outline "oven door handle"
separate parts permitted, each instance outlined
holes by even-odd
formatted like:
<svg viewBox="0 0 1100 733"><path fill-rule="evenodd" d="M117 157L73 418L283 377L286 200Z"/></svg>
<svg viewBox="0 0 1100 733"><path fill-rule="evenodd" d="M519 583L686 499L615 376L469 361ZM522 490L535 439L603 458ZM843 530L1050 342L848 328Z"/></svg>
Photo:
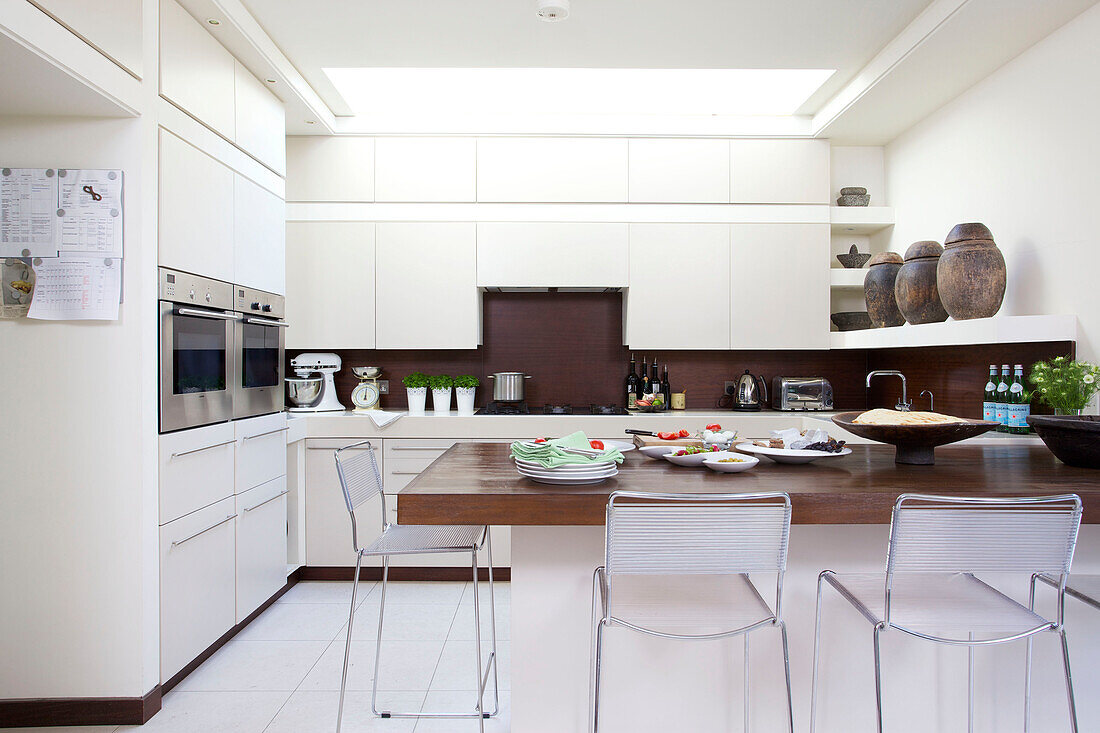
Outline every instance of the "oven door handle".
<svg viewBox="0 0 1100 733"><path fill-rule="evenodd" d="M249 324L285 328L289 326L287 323L279 321L259 318L251 317L245 317L244 321Z"/></svg>
<svg viewBox="0 0 1100 733"><path fill-rule="evenodd" d="M234 314L181 307L176 310L177 315L198 317L223 320L230 320L235 321L240 318Z"/></svg>

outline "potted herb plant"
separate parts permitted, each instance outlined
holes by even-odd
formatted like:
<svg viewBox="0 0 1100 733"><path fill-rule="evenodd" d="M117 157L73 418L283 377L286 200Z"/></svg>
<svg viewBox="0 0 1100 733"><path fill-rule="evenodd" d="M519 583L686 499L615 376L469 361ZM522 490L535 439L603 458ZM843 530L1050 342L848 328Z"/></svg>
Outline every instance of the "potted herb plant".
<svg viewBox="0 0 1100 733"><path fill-rule="evenodd" d="M403 378L402 382L406 386L409 411L409 416L425 416L425 411L427 388L429 385L429 378L426 374L416 371Z"/></svg>
<svg viewBox="0 0 1100 733"><path fill-rule="evenodd" d="M478 378L472 375L461 375L454 378L454 384L459 415L469 416L474 414L474 404L476 388L480 385Z"/></svg>
<svg viewBox="0 0 1100 733"><path fill-rule="evenodd" d="M1032 368L1030 379L1035 388L1034 394L1042 402L1055 409L1055 415L1080 415L1100 388L1100 367L1087 362L1074 360L1059 356L1047 362L1039 361Z"/></svg>
<svg viewBox="0 0 1100 733"><path fill-rule="evenodd" d="M434 413L438 415L447 415L450 409L451 395L451 389L454 383L453 378L448 375L436 375L428 377L428 383L432 390Z"/></svg>

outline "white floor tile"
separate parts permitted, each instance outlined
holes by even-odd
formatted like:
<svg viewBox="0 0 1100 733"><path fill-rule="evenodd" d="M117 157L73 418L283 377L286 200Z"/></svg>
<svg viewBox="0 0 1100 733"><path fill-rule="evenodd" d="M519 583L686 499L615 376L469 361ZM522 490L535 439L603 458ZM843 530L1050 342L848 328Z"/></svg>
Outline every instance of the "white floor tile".
<svg viewBox="0 0 1100 733"><path fill-rule="evenodd" d="M396 641L445 640L451 628L458 606L452 603L443 604L423 603L403 603L391 602L387 593L387 598L383 634L383 639ZM372 640L376 638L379 612L379 596L375 596L358 608L355 619L354 636L356 640ZM340 636L346 636L346 627L340 630Z"/></svg>
<svg viewBox="0 0 1100 733"><path fill-rule="evenodd" d="M494 581L494 595L498 606L510 606L510 583L507 581L498 581ZM487 581L483 581L479 583L479 592L482 604L486 606L488 602L488 590L489 586ZM472 582L467 584L461 600L463 604L472 603L472 591L473 585Z"/></svg>
<svg viewBox="0 0 1100 733"><path fill-rule="evenodd" d="M289 697L289 692L254 691L250 692L187 692L174 690L164 697L162 710L143 726L122 726L118 731L137 731L149 733L262 733Z"/></svg>
<svg viewBox="0 0 1100 733"><path fill-rule="evenodd" d="M464 593L467 583L463 582L426 582L404 581L388 581L387 586L387 603L433 603L437 604L452 603L457 605ZM380 582L373 590L368 600L377 604L381 586Z"/></svg>
<svg viewBox="0 0 1100 733"><path fill-rule="evenodd" d="M246 691L251 690L294 691L327 648L328 642L320 641L251 641L234 639L223 647L178 685L180 691Z"/></svg>
<svg viewBox="0 0 1100 733"><path fill-rule="evenodd" d="M240 640L321 641L332 641L347 622L349 607L342 604L330 603L275 603L238 634L235 638Z"/></svg>
<svg viewBox="0 0 1100 733"><path fill-rule="evenodd" d="M114 733L118 726L110 725L108 726L62 726L40 727L0 728L0 733Z"/></svg>
<svg viewBox="0 0 1100 733"><path fill-rule="evenodd" d="M456 691L477 689L475 665L475 645L474 641L447 640L430 686L430 691ZM498 642L498 670L500 689L510 689L510 642ZM483 642L482 647L483 672L488 658L490 646Z"/></svg>
<svg viewBox="0 0 1100 733"><path fill-rule="evenodd" d="M348 581L303 581L296 584L279 599L276 603L338 603L348 606L350 602L351 588L352 582ZM372 581L360 581L357 592L357 605L362 603L372 591L376 583Z"/></svg>
<svg viewBox="0 0 1100 733"><path fill-rule="evenodd" d="M448 638L458 640L471 640L475 638L473 625L474 621L474 611L472 603L463 602L459 607L452 624ZM497 641L510 639L510 620L511 616L510 605L506 604L498 604L496 608ZM491 626L488 600L486 595L482 602L480 612L481 616L482 638L484 642L490 639Z"/></svg>
<svg viewBox="0 0 1100 733"><path fill-rule="evenodd" d="M473 707L475 699L474 692L436 691L428 693L423 705L423 711L458 711ZM433 720L423 718L417 722L415 733L478 733L479 727L476 719ZM501 691L499 698L500 708L495 716L485 721L485 733L510 733L510 693ZM483 701L486 710L491 712L493 704L491 691Z"/></svg>
<svg viewBox="0 0 1100 733"><path fill-rule="evenodd" d="M379 690L427 690L445 643L440 641L388 641L383 643ZM299 690L339 690L345 646L341 639L332 643L302 683ZM347 690L370 690L373 678L375 642L371 641L353 641L349 667Z"/></svg>
<svg viewBox="0 0 1100 733"><path fill-rule="evenodd" d="M330 733L335 730L339 693L330 691L299 691L294 693L263 733ZM350 692L346 695L342 725L342 733L410 733L415 725L415 719L380 719L370 712L370 692ZM379 692L379 704L396 710L409 711L418 711L422 704L425 692L393 692L384 694Z"/></svg>

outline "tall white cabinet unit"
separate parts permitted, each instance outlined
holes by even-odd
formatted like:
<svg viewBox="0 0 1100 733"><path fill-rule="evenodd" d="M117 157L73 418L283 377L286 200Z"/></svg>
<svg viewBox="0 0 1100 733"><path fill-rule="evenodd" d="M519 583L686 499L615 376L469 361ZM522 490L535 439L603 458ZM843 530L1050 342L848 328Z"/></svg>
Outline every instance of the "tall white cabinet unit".
<svg viewBox="0 0 1100 733"><path fill-rule="evenodd" d="M728 203L730 199L730 141L721 139L655 139L640 138L629 140L629 202L634 203Z"/></svg>
<svg viewBox="0 0 1100 733"><path fill-rule="evenodd" d="M234 174L234 283L270 292L285 293L285 205L282 199L239 174Z"/></svg>
<svg viewBox="0 0 1100 733"><path fill-rule="evenodd" d="M828 140L741 139L730 141L730 203L775 204L828 204L830 197L830 144Z"/></svg>
<svg viewBox="0 0 1100 733"><path fill-rule="evenodd" d="M479 138L477 154L477 195L480 202L625 202L627 198L627 140L622 138L501 138Z"/></svg>
<svg viewBox="0 0 1100 733"><path fill-rule="evenodd" d="M476 286L476 231L474 223L405 223L388 222L376 224L376 349L474 349L480 344L480 296Z"/></svg>

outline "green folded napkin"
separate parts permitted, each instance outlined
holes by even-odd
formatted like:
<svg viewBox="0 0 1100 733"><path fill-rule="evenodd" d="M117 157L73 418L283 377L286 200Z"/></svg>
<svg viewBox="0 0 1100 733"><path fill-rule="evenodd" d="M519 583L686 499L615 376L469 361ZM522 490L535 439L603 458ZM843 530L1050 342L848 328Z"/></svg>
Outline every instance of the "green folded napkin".
<svg viewBox="0 0 1100 733"><path fill-rule="evenodd" d="M542 467L551 468L564 465L582 465L605 462L610 460L621 464L624 460L622 453L616 448L605 449L600 455L587 455L561 450L565 448L578 448L591 450L589 439L581 430L570 435L543 443L536 444L532 442L516 441L511 444L511 455L516 458L539 463Z"/></svg>

